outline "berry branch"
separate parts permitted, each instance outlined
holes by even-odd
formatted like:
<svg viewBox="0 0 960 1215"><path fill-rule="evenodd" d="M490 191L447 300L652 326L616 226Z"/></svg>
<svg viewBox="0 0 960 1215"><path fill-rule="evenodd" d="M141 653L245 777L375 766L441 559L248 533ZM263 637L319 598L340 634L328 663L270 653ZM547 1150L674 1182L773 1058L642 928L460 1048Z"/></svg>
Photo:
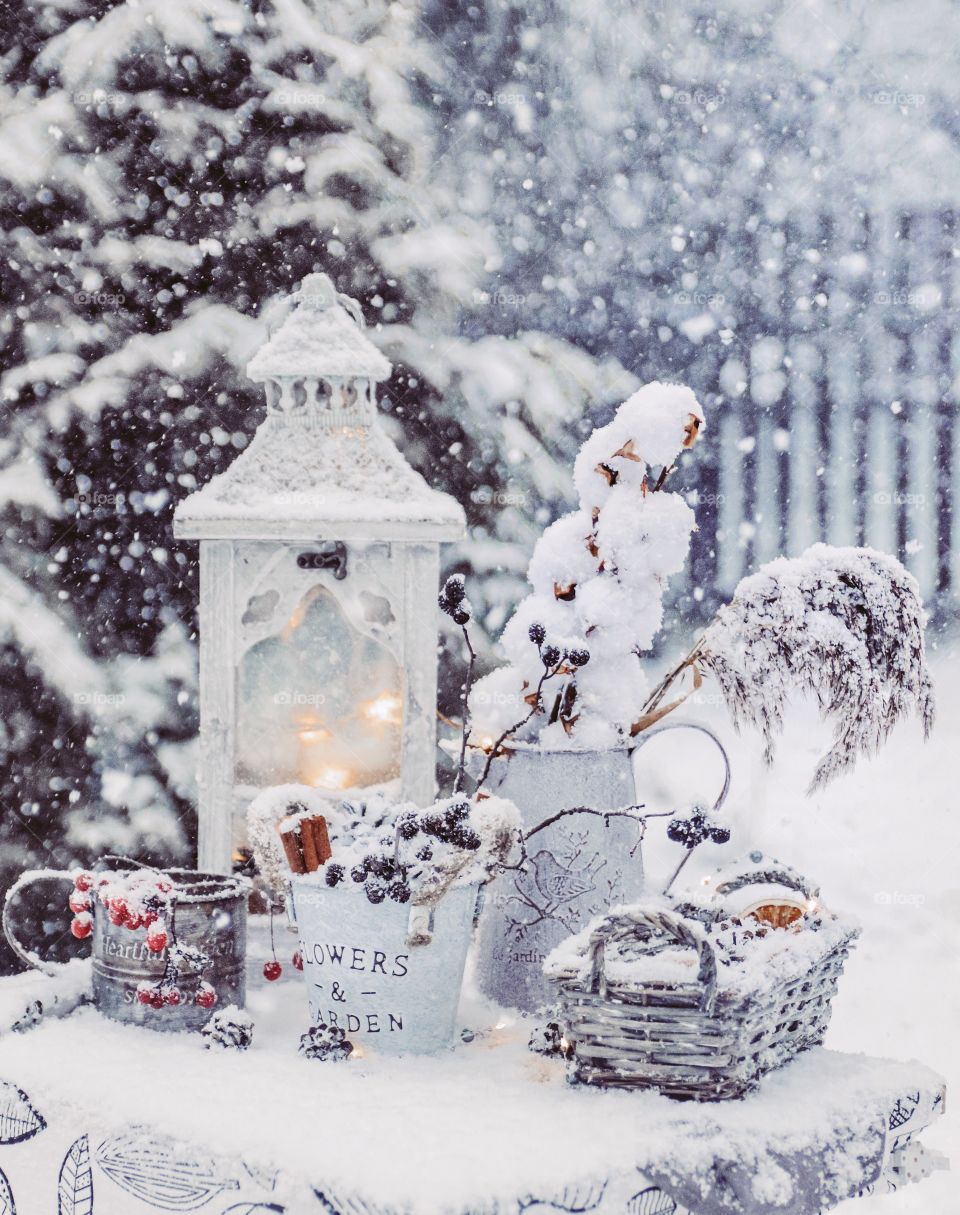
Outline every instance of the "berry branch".
<svg viewBox="0 0 960 1215"><path fill-rule="evenodd" d="M439 607L460 628L469 656L468 666L461 692L461 744L456 774L452 791L454 795L460 792L464 778L467 746L471 731L471 722L469 698L473 682L476 654L466 626L471 621L471 609L465 593L464 579L462 575L452 575L446 581L438 599Z"/></svg>

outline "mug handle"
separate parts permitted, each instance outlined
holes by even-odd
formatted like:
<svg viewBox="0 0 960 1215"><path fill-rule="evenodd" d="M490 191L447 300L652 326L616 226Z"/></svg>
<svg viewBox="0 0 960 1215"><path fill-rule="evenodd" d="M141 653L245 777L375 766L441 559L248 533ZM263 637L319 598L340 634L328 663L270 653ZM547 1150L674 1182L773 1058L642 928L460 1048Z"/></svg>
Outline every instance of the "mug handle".
<svg viewBox="0 0 960 1215"><path fill-rule="evenodd" d="M45 961L22 944L16 936L12 924L11 910L14 899L18 894L36 881L45 880L49 881L58 880L73 883L73 876L66 871L38 870L24 872L8 890L5 897L2 914L2 929L8 943L18 958L28 966L52 977L60 973L64 964Z"/></svg>

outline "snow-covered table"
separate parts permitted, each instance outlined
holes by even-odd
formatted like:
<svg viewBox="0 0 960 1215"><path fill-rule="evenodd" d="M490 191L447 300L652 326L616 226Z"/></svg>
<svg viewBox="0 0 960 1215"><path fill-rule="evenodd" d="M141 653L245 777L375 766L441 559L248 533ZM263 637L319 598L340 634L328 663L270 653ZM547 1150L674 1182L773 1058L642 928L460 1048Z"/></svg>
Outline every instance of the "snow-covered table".
<svg viewBox="0 0 960 1215"><path fill-rule="evenodd" d="M814 1050L765 1080L759 1091L742 1101L710 1104L678 1103L651 1093L608 1092L567 1086L562 1063L534 1056L524 1047L525 1026L492 1031L435 1059L355 1059L338 1065L306 1061L295 1051L305 1015L305 995L296 975L269 988L254 986L248 1004L257 1024L253 1048L244 1054L204 1050L199 1037L159 1034L106 1021L87 1006L64 1018L50 1017L26 1032L0 1034L0 1213L6 1215L156 1215L156 1211L208 1211L210 1215L446 1213L513 1215L544 1212L646 1215L813 1215L854 1194L898 1185L926 1169L915 1135L943 1108L943 1083L925 1067ZM7 1011L26 993L27 978L0 980L0 1005Z"/></svg>

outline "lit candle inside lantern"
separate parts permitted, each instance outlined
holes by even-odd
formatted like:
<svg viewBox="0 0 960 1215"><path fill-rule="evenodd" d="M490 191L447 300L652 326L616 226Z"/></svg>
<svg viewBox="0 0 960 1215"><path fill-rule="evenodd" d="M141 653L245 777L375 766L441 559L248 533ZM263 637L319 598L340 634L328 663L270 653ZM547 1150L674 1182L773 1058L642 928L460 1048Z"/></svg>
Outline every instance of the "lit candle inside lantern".
<svg viewBox="0 0 960 1215"><path fill-rule="evenodd" d="M366 717L373 721L396 725L401 724L402 719L401 715L402 703L400 697L394 693L388 692L383 692L364 706L364 713Z"/></svg>

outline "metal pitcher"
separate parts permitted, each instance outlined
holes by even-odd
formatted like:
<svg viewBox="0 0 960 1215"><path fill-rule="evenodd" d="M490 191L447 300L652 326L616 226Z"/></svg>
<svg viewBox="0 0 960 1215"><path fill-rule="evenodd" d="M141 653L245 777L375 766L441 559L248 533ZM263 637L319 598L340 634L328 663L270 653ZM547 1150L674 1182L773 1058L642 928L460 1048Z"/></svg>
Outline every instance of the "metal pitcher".
<svg viewBox="0 0 960 1215"><path fill-rule="evenodd" d="M480 920L475 975L481 993L503 1006L531 1012L554 1002L555 994L542 973L542 963L555 946L612 906L638 900L644 892L642 826L628 817L605 817L600 813L571 814L545 826L544 821L564 810L583 806L596 813L637 805L632 755L654 735L683 727L705 733L721 751L727 776L715 809L724 801L731 776L725 748L708 728L689 722L676 722L646 730L631 746L603 751L547 750L521 743L492 761L485 787L517 805L527 839L523 866L503 873L485 888L483 915Z"/></svg>
<svg viewBox="0 0 960 1215"><path fill-rule="evenodd" d="M194 1002L201 974L195 963L181 961L181 1003L156 1009L140 1002L137 994L138 984L159 982L166 968L170 947L154 953L147 948L144 930L135 931L113 924L99 898L92 899L92 1001L100 1013L115 1020L169 1032L200 1029L209 1020L212 1010ZM216 1007L244 1006L247 909L247 895L250 885L246 878L181 869L145 871L170 880L173 886L175 932L178 945L185 946L188 956L200 955L206 959L201 976L216 992ZM1 920L5 936L18 957L29 966L55 976L60 965L45 962L16 936L10 912L18 895L35 882L57 880L73 883L73 874L63 871L28 871L8 890ZM94 874L125 873L141 867L122 858L106 858L93 869Z"/></svg>

